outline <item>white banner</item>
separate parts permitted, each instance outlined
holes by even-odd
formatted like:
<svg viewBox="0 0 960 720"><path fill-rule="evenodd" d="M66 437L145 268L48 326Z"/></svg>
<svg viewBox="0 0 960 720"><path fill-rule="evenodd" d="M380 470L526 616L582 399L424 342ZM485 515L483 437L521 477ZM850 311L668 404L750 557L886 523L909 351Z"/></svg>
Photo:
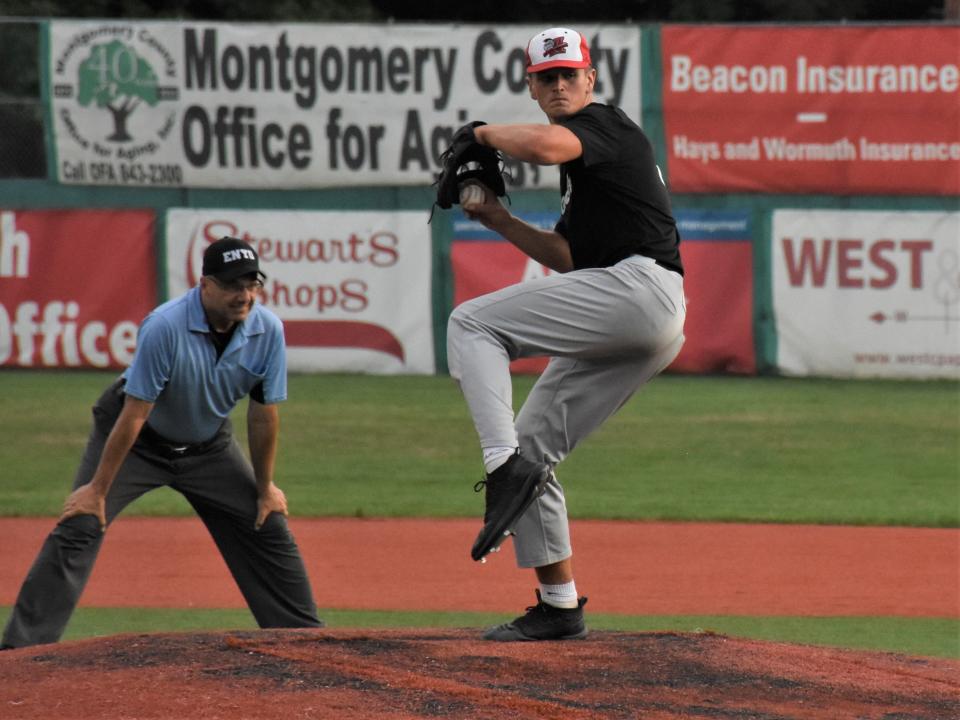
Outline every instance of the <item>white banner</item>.
<svg viewBox="0 0 960 720"><path fill-rule="evenodd" d="M307 372L326 371L367 372L385 374L433 374L435 370L431 302L431 240L425 212L316 212L170 209L166 216L166 267L169 296L178 296L198 282L202 265L202 253L210 242L226 235L244 239L257 249L267 278L261 301L284 321L290 370Z"/></svg>
<svg viewBox="0 0 960 720"><path fill-rule="evenodd" d="M773 295L778 343L778 368L786 374L853 377L960 378L960 213L932 212L785 210L773 213Z"/></svg>
<svg viewBox="0 0 960 720"><path fill-rule="evenodd" d="M454 129L471 120L507 123L546 122L526 86L524 47L541 26L246 24L51 20L49 70L57 178L64 183L157 186L280 188L358 185L420 185L431 184ZM640 122L640 29L594 25L578 28L591 41L592 57L598 69L597 101L619 104L635 121ZM559 183L557 169L510 162L513 187L554 187Z"/></svg>

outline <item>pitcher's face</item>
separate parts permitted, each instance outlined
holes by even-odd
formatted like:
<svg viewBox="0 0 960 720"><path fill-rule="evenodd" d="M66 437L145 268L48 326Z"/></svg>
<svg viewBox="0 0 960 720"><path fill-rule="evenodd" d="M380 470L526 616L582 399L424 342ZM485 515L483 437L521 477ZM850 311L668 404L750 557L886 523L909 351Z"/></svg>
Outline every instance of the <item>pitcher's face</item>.
<svg viewBox="0 0 960 720"><path fill-rule="evenodd" d="M532 97L551 121L574 114L593 102L593 90L596 78L596 70L592 68L567 68L559 67L546 70L528 75L528 86Z"/></svg>

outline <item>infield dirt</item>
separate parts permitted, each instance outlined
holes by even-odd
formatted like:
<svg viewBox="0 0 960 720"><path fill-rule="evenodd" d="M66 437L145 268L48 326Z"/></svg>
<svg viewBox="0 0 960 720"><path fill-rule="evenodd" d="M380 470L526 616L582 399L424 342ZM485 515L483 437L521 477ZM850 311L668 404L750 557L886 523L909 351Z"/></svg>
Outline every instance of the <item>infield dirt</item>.
<svg viewBox="0 0 960 720"><path fill-rule="evenodd" d="M575 718L686 718L947 720L960 717L960 665L959 661L746 640L711 634L593 632L588 640L563 643L502 644L479 641L475 630L331 630L124 635L0 652L0 718L13 720L343 718ZM635 614L874 615L957 618L960 606L960 532L951 530L647 523L574 522L578 585L591 597L588 611ZM532 578L515 569L509 548L485 565L472 564L467 553L477 522L457 520L291 520L321 606L367 609L476 610L516 613L532 600ZM112 526L82 604L106 606L238 607L243 603L198 519L125 519ZM33 556L52 524L50 519L0 520L5 552L0 553L0 603L10 605Z"/></svg>

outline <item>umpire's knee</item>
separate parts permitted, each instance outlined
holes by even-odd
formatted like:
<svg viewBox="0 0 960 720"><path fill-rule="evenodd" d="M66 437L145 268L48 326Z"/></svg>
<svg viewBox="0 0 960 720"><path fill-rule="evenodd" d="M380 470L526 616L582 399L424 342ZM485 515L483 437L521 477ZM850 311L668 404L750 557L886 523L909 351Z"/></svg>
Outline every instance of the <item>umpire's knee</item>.
<svg viewBox="0 0 960 720"><path fill-rule="evenodd" d="M100 540L103 534L99 520L96 516L87 514L70 517L59 522L51 534L65 550L80 551Z"/></svg>
<svg viewBox="0 0 960 720"><path fill-rule="evenodd" d="M293 537L288 524L287 519L282 513L276 512L272 512L266 518L260 528L254 532L253 537L262 544L281 545L292 542Z"/></svg>

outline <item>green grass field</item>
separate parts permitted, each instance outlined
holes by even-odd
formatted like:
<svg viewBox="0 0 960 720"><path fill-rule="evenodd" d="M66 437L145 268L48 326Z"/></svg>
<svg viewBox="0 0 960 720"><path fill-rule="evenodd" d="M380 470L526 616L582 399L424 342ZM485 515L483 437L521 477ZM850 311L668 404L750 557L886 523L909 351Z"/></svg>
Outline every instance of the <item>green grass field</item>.
<svg viewBox="0 0 960 720"><path fill-rule="evenodd" d="M572 516L579 518L889 525L960 527L960 384L954 382L858 381L665 375L649 385L602 429L589 439L559 468ZM476 437L460 393L449 378L334 375L292 375L289 400L282 408L281 452L277 476L296 516L473 517L478 510L472 485L482 474ZM0 373L0 438L0 514L11 516L54 516L62 505L89 428L89 407L113 376L100 372L9 371ZM704 629L744 636L960 657L960 623L954 619L846 618L639 618L590 615L596 629ZM215 628L252 627L248 614L230 611L79 610L67 637L100 634L106 629L140 631L194 629L207 620ZM442 625L479 626L498 618L465 614L327 613L334 626ZM127 514L188 515L192 511L177 494L160 490L138 501ZM533 382L530 377L515 380L515 399L518 406ZM243 435L242 407L236 429Z"/></svg>
<svg viewBox="0 0 960 720"><path fill-rule="evenodd" d="M590 630L632 632L668 631L689 633L707 632L772 641L862 649L951 658L960 657L957 621L929 618L676 616L624 616L589 613ZM248 610L104 608L81 607L74 615L64 637L69 640L118 634L184 631L223 631L256 629L256 625ZM473 628L480 629L508 620L508 616L489 613L444 612L347 611L321 608L319 614L331 628ZM10 607L0 607L0 626L6 621Z"/></svg>
<svg viewBox="0 0 960 720"><path fill-rule="evenodd" d="M956 383L666 376L659 377L564 462L560 469L573 517L960 527L960 386ZM281 450L276 477L291 501L294 514L306 516L475 516L477 505L470 488L482 474L476 437L458 390L449 378L330 375L295 375L290 378L290 399L282 408ZM89 430L89 407L112 377L102 372L1 372L0 465L3 469L0 514L47 516L58 513ZM160 491L144 498L128 512L155 515L192 513L178 495ZM531 378L516 379L516 403L529 392ZM235 427L244 433L242 407Z"/></svg>

